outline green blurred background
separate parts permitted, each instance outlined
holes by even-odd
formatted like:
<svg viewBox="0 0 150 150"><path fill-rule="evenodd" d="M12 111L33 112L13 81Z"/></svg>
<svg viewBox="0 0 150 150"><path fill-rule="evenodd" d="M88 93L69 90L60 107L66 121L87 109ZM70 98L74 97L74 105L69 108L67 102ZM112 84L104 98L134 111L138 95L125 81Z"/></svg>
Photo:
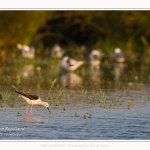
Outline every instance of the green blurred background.
<svg viewBox="0 0 150 150"><path fill-rule="evenodd" d="M101 71L98 72L98 76L95 81L98 85L98 89L100 85L110 85L114 86L114 82L119 84L120 87L127 85L130 81L137 82L137 78L140 83L150 82L150 47L149 43L150 39L150 29L149 25L150 17L150 11L146 10L115 10L113 11L107 10L44 10L1 10L0 13L0 83L4 85L8 84L23 85L27 84L31 85L38 84L37 87L41 87L42 83L44 88L46 84L50 85L55 78L59 78L60 74L59 61L55 60L50 57L50 53L54 44L59 43L61 47L65 50L65 54L75 59L82 60L86 62L80 69L76 71L84 80L84 85L86 88L89 82L93 88L93 82L89 77L89 53L94 49L101 50L105 56L101 64ZM117 47L121 48L126 57L126 62L124 72L117 82L115 79L115 73L113 61L113 51ZM35 58L31 60L32 59L23 58L16 47L17 43L26 44L30 46L34 46L36 51ZM31 75L25 79L21 77L22 73L28 66ZM119 83L123 80L123 84ZM100 77L101 73L103 77Z"/></svg>
<svg viewBox="0 0 150 150"><path fill-rule="evenodd" d="M150 36L150 29L149 25L150 17L150 12L146 10L145 11L121 10L110 11L96 10L74 10L69 11L63 10L37 10L33 11L21 10L9 10L5 11L0 11L0 49L9 52L16 53L16 44L19 43L26 44L31 46L32 44L36 49L36 56L49 56L49 52L51 48L55 43L59 43L67 52L73 54L79 51L83 53L82 57L87 57L88 53L93 49L101 49L106 55L109 58L111 54L116 47L120 47L123 51L128 57L128 59L133 60L133 62L143 61L149 64L149 58L146 56L150 56L150 48L149 44Z"/></svg>

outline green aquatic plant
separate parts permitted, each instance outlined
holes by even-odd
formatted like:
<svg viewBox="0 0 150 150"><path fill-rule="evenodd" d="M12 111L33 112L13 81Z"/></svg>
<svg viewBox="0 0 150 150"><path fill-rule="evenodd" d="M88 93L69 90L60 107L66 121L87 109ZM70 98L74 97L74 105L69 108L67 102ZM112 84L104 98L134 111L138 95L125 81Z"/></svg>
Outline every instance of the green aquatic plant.
<svg viewBox="0 0 150 150"><path fill-rule="evenodd" d="M90 114L89 113L88 118L92 118L92 114Z"/></svg>
<svg viewBox="0 0 150 150"><path fill-rule="evenodd" d="M50 99L50 97L51 91L57 80L58 79L54 79L52 82L51 86L48 93L48 98L46 99Z"/></svg>
<svg viewBox="0 0 150 150"><path fill-rule="evenodd" d="M19 85L21 81L21 77L18 75L16 75L15 80L17 85Z"/></svg>
<svg viewBox="0 0 150 150"><path fill-rule="evenodd" d="M14 102L8 104L12 107L14 107L15 103L14 105Z"/></svg>
<svg viewBox="0 0 150 150"><path fill-rule="evenodd" d="M147 101L150 101L150 97L148 97Z"/></svg>
<svg viewBox="0 0 150 150"><path fill-rule="evenodd" d="M56 88L56 92L58 93L58 97L63 93L64 89L61 87L57 90Z"/></svg>
<svg viewBox="0 0 150 150"><path fill-rule="evenodd" d="M67 103L69 106L70 102L69 101L70 95L67 95Z"/></svg>
<svg viewBox="0 0 150 150"><path fill-rule="evenodd" d="M132 104L132 100L131 98L128 102L128 108L129 110Z"/></svg>
<svg viewBox="0 0 150 150"><path fill-rule="evenodd" d="M86 95L88 93L86 89L84 88L83 88L81 93L83 94L81 95Z"/></svg>
<svg viewBox="0 0 150 150"><path fill-rule="evenodd" d="M66 111L66 107L64 107L63 110Z"/></svg>
<svg viewBox="0 0 150 150"><path fill-rule="evenodd" d="M120 96L118 100L119 104L122 105L122 96Z"/></svg>
<svg viewBox="0 0 150 150"><path fill-rule="evenodd" d="M3 99L1 93L0 95L0 101Z"/></svg>
<svg viewBox="0 0 150 150"><path fill-rule="evenodd" d="M85 89L82 89L81 94L84 95L84 93Z"/></svg>
<svg viewBox="0 0 150 150"><path fill-rule="evenodd" d="M22 116L20 112L17 112L17 116Z"/></svg>
<svg viewBox="0 0 150 150"><path fill-rule="evenodd" d="M85 113L84 118L85 120L87 117Z"/></svg>
<svg viewBox="0 0 150 150"><path fill-rule="evenodd" d="M59 106L60 105L59 101L56 101L56 106Z"/></svg>
<svg viewBox="0 0 150 150"><path fill-rule="evenodd" d="M105 101L103 104L103 108L106 108L107 105Z"/></svg>
<svg viewBox="0 0 150 150"><path fill-rule="evenodd" d="M7 90L6 92L2 92L2 97L3 99L1 100L5 101L9 100L11 95L11 92L10 94Z"/></svg>
<svg viewBox="0 0 150 150"><path fill-rule="evenodd" d="M93 103L95 106L96 102L95 100L96 98L97 93L96 95L94 89L93 88L92 95Z"/></svg>
<svg viewBox="0 0 150 150"><path fill-rule="evenodd" d="M28 91L29 94L32 88L31 86Z"/></svg>
<svg viewBox="0 0 150 150"><path fill-rule="evenodd" d="M111 99L110 104L110 109L112 107L113 101Z"/></svg>
<svg viewBox="0 0 150 150"><path fill-rule="evenodd" d="M0 105L1 109L3 106L1 102Z"/></svg>
<svg viewBox="0 0 150 150"><path fill-rule="evenodd" d="M122 87L123 92L127 91L126 90L125 86L122 86Z"/></svg>
<svg viewBox="0 0 150 150"><path fill-rule="evenodd" d="M79 117L81 116L77 113L75 113L75 117Z"/></svg>

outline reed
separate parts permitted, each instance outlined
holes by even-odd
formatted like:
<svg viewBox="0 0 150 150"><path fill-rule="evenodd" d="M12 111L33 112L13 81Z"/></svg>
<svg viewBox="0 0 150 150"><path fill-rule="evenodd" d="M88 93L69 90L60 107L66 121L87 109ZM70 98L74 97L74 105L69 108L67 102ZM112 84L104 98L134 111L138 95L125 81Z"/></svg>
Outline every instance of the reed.
<svg viewBox="0 0 150 150"><path fill-rule="evenodd" d="M50 99L50 95L53 87L55 84L57 80L58 79L54 79L52 82L51 86L49 90L47 99Z"/></svg>

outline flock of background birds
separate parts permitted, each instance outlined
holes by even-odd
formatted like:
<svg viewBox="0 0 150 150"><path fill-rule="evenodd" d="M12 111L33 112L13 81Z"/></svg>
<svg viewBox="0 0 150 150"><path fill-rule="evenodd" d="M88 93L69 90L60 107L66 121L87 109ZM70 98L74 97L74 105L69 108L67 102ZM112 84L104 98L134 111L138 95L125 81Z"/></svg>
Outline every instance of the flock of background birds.
<svg viewBox="0 0 150 150"><path fill-rule="evenodd" d="M70 71L74 71L84 64L84 61L74 60L76 59L71 58L68 56L64 56L65 52L64 51L59 45L60 44L55 44L51 52L51 56L62 60L60 62L60 66L63 70ZM43 102L37 95L16 91L27 103L28 105L26 109L26 117L28 114L28 107L30 107L30 117L32 117L32 106L35 105L42 105L46 107L49 111L51 113L49 109L49 105L47 102ZM89 59L91 67L92 68L96 68L96 70L99 70L99 67L102 59L104 55L103 53L95 49L94 50L93 49L89 55ZM18 44L17 45L18 50L22 52L22 55L23 57L33 59L35 56L35 51L34 47L30 47L26 45ZM116 48L114 51L114 60L119 63L123 63L125 61L125 57L123 53L122 53L120 48ZM93 72L95 75L96 71L95 70L95 73Z"/></svg>
<svg viewBox="0 0 150 150"><path fill-rule="evenodd" d="M71 58L68 56L64 56L65 52L64 51L60 46L59 44L55 44L53 47L51 52L51 56L56 58L61 59L60 66L63 69L67 71L74 71L84 64L84 61L74 60L76 59ZM95 49L94 50L93 49L89 55L89 57L90 65L95 68L99 68L99 66L104 55L103 53ZM26 45L18 44L17 45L18 50L22 52L22 56L26 58L31 58L32 60L35 56L35 51L34 47L30 47ZM121 63L125 62L125 57L120 48L116 48L114 51L114 60L119 63Z"/></svg>

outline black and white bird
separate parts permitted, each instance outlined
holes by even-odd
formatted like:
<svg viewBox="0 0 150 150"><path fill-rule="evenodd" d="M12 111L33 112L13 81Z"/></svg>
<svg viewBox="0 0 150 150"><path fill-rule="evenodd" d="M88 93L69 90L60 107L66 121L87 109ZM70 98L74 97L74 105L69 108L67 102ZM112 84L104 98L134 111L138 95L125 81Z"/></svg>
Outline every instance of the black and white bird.
<svg viewBox="0 0 150 150"><path fill-rule="evenodd" d="M63 57L62 61L61 59L60 67L65 70L68 71L74 71L84 64L84 61L78 61L74 59L68 57L68 56L64 56L66 57Z"/></svg>
<svg viewBox="0 0 150 150"><path fill-rule="evenodd" d="M119 63L121 63L125 62L125 57L123 53L122 53L120 48L115 48L114 53L114 60Z"/></svg>
<svg viewBox="0 0 150 150"><path fill-rule="evenodd" d="M51 113L49 108L49 104L47 102L43 102L39 96L33 94L25 93L17 91L14 91L17 93L26 101L28 105L26 109L26 115L28 115L28 109L30 105L30 116L32 116L32 109L33 105L41 105L47 108L50 113Z"/></svg>

